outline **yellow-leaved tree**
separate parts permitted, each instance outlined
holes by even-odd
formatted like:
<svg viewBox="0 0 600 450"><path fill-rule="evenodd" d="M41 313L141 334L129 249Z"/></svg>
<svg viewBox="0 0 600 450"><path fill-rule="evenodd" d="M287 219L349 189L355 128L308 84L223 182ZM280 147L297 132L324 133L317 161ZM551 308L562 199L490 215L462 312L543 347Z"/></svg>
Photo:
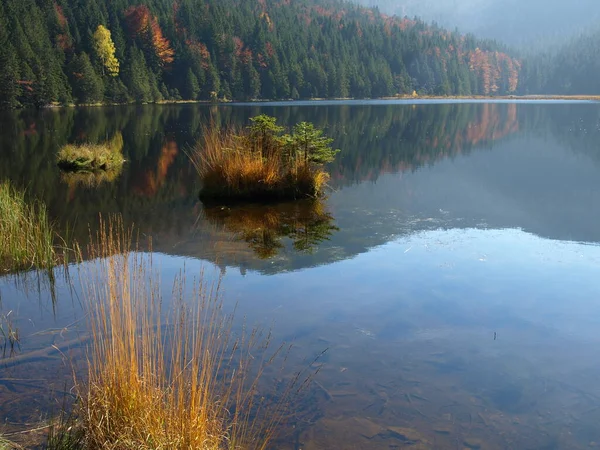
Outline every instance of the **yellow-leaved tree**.
<svg viewBox="0 0 600 450"><path fill-rule="evenodd" d="M104 76L105 71L112 76L117 76L119 73L119 62L115 55L116 49L111 37L111 32L107 28L100 24L93 35L94 41L94 48L103 65L102 68Z"/></svg>

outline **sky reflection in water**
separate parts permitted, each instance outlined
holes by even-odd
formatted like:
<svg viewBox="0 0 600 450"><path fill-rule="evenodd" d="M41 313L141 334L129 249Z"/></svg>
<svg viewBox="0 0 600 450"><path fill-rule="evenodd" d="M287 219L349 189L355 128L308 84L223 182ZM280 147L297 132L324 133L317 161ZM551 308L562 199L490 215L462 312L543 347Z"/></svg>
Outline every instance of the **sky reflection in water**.
<svg viewBox="0 0 600 450"><path fill-rule="evenodd" d="M317 223L306 213L276 222L274 253L266 252L246 230L261 228L262 210L253 208L250 215L227 212L227 222L218 214L206 215L191 186L181 181L192 179L180 150L192 141L194 125L204 109L145 109L152 118L127 123L127 114L119 118L131 162L119 181L96 190L63 186L49 166L43 179L32 180L31 189L47 201L56 216L89 219L99 212L119 210L153 237L154 260L162 275L164 292L184 265L191 276L204 269L211 280L223 271L225 301L249 322L272 326L276 340L295 341L294 361L298 365L327 348L317 382L299 409L295 428L286 430L282 448L387 448L411 444L415 448L583 448L599 440L600 403L598 353L600 241L600 187L597 182L600 168L597 146L600 110L596 104L557 104L531 105L495 104L263 106L265 112L279 116L284 123L306 118L326 127L346 153L332 169L334 191L318 210ZM79 284L74 282L74 297L60 277L57 285L58 303L54 309L46 290L28 296L7 277L0 278L3 312L14 311L14 320L22 331L21 353L69 340L82 330ZM28 385L0 384L0 394L5 396L4 416L10 421L29 420L52 404L46 381L60 391L71 371L59 357L6 368L7 379L34 375L39 381ZM218 108L217 113L240 123L261 109L253 105ZM296 227L319 223L314 246L295 248ZM17 183L28 178L26 168L13 158L13 169L0 172ZM136 146L136 126L147 121L150 135L143 138L145 153ZM27 136L10 151L16 154L35 144ZM85 120L63 135L86 129L90 123ZM73 360L82 362L82 351L71 350ZM113 119L105 119L106 130L114 126Z"/></svg>

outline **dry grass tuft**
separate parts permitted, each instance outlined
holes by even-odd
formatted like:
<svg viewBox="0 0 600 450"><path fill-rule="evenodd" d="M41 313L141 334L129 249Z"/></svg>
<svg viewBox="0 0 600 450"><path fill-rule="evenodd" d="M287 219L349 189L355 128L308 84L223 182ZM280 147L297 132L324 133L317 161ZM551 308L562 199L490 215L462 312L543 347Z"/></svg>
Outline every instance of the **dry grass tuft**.
<svg viewBox="0 0 600 450"><path fill-rule="evenodd" d="M117 133L111 140L101 144L95 144L87 143L78 145L72 144L68 144L61 148L57 156L58 166L65 170L80 171L114 170L121 167L124 161L122 152L123 148L123 138L121 133Z"/></svg>
<svg viewBox="0 0 600 450"><path fill-rule="evenodd" d="M34 268L50 268L56 264L56 257L53 242L54 233L47 214L45 206L41 203L28 204L25 199L25 194L17 190L8 182L1 182L0 187L0 272L12 272Z"/></svg>
<svg viewBox="0 0 600 450"><path fill-rule="evenodd" d="M85 435L85 449L264 449L272 438L282 414L282 404L293 388L292 383L278 399L276 406L269 408L264 397L258 397L258 383L266 367L283 354L281 347L267 357L269 338L256 331L245 333L236 338L232 332L232 316L225 315L218 286L208 286L201 280L195 283L191 307L184 302L186 280L183 274L175 284L168 314L153 271L151 256L131 251L132 234L124 229L122 223L112 220L102 226L90 252L97 258L82 278L87 281L86 291L92 341L89 356L88 382L79 385L82 400L80 418Z"/></svg>
<svg viewBox="0 0 600 450"><path fill-rule="evenodd" d="M320 196L330 176L321 167L299 158L291 158L283 152L272 152L266 157L260 152L255 151L248 143L249 139L248 133L231 128L223 131L212 127L204 129L202 138L189 155L203 182L201 197L207 199L264 200L274 200L295 199Z"/></svg>

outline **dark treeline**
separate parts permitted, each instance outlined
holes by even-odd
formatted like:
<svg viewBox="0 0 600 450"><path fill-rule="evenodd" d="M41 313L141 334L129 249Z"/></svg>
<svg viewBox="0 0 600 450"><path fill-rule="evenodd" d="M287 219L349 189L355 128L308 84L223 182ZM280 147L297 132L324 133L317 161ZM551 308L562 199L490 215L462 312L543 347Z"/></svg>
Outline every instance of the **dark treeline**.
<svg viewBox="0 0 600 450"><path fill-rule="evenodd" d="M524 92L535 94L539 93L550 94L575 95L600 95L600 79L597 74L600 73L600 28L595 32L586 33L573 39L565 45L559 47L551 52L547 52L529 57L523 67L523 77L527 79L523 84Z"/></svg>
<svg viewBox="0 0 600 450"><path fill-rule="evenodd" d="M338 98L353 97L365 98L417 93L438 95L505 94L516 92L519 84L520 62L508 55L494 41L482 41L418 21L382 15L378 11L335 0L258 0L37 0L4 0L0 5L0 104L5 107L54 104L175 100Z"/></svg>

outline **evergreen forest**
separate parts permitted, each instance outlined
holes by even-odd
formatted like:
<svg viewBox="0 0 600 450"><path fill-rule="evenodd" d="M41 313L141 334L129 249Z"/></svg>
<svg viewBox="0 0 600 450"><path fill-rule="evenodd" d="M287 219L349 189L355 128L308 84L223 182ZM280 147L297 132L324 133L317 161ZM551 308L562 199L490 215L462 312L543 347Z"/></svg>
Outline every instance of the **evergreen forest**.
<svg viewBox="0 0 600 450"><path fill-rule="evenodd" d="M191 100L237 100L340 98L376 98L403 95L505 95L521 92L522 63L499 43L453 32L419 20L386 15L375 9L336 0L4 0L0 4L0 107L8 107Z"/></svg>

